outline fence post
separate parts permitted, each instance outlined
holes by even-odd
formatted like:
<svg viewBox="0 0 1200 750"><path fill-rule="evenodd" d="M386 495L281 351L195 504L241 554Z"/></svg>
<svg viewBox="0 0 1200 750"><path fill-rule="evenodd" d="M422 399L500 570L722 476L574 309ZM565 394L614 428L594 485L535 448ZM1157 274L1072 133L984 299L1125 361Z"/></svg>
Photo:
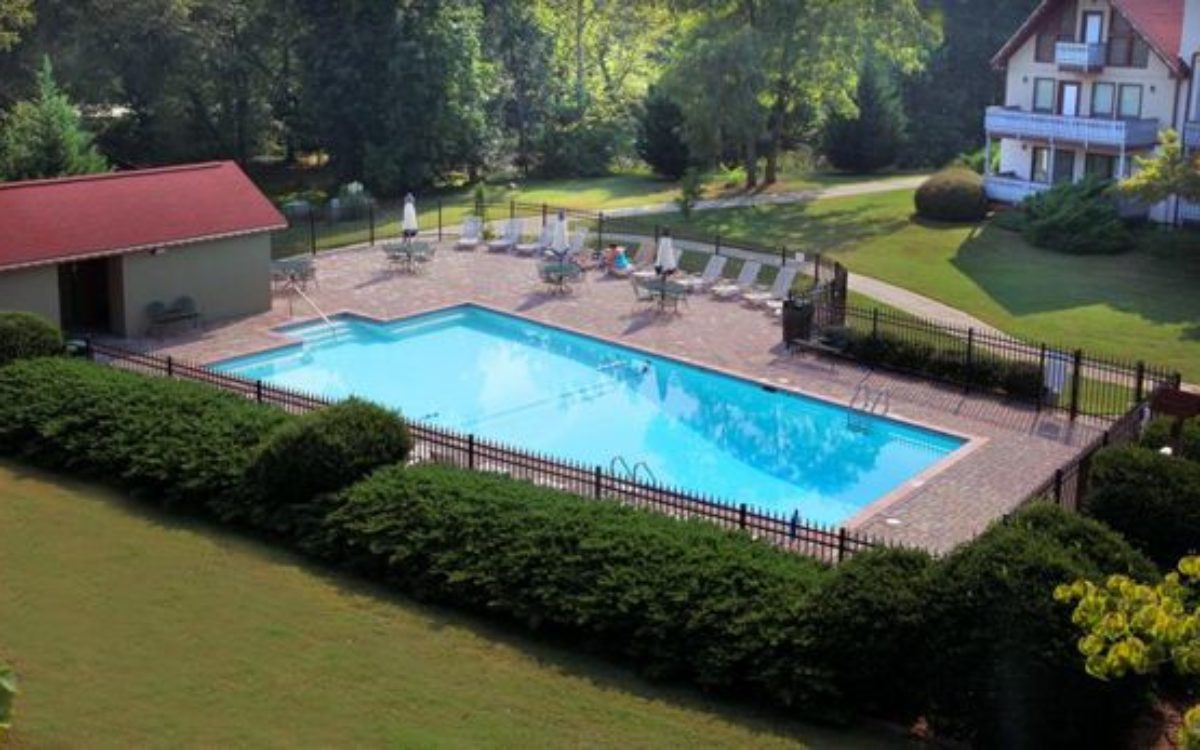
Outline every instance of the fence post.
<svg viewBox="0 0 1200 750"><path fill-rule="evenodd" d="M602 210L598 214L598 240L597 249L598 253L603 253L604 247L603 237L604 233L604 215Z"/></svg>
<svg viewBox="0 0 1200 750"><path fill-rule="evenodd" d="M474 471L475 465L475 435L471 433L468 437L468 468Z"/></svg>
<svg viewBox="0 0 1200 750"><path fill-rule="evenodd" d="M509 206L510 212L510 217L509 215L510 220L515 219L515 199L510 198Z"/></svg>
<svg viewBox="0 0 1200 750"><path fill-rule="evenodd" d="M255 381L256 402L260 404L263 403L263 381L260 379Z"/></svg>
<svg viewBox="0 0 1200 750"><path fill-rule="evenodd" d="M1063 482L1064 474L1062 469L1056 469L1054 481L1054 498L1056 503L1061 505L1063 486Z"/></svg>
<svg viewBox="0 0 1200 750"><path fill-rule="evenodd" d="M814 287L820 284L821 268L821 261L822 257L821 253L816 253L814 257Z"/></svg>
<svg viewBox="0 0 1200 750"><path fill-rule="evenodd" d="M715 235L714 247L715 249L714 254L719 256L721 253L721 236L719 233Z"/></svg>
<svg viewBox="0 0 1200 750"><path fill-rule="evenodd" d="M375 222L374 201L368 201L369 236L369 243L372 247L375 243Z"/></svg>
<svg viewBox="0 0 1200 750"><path fill-rule="evenodd" d="M847 551L847 531L845 527L840 527L838 533L837 562L841 563L845 558Z"/></svg>
<svg viewBox="0 0 1200 750"><path fill-rule="evenodd" d="M438 224L437 233L438 241L441 242L443 238L443 207L441 198L438 198L437 203L437 220Z"/></svg>
<svg viewBox="0 0 1200 750"><path fill-rule="evenodd" d="M738 521L739 525L739 529L745 529L747 526L747 515L748 511L746 503L739 503L739 516Z"/></svg>
<svg viewBox="0 0 1200 750"><path fill-rule="evenodd" d="M879 315L879 308L875 306L872 310L872 339L878 339Z"/></svg>
<svg viewBox="0 0 1200 750"><path fill-rule="evenodd" d="M1046 388L1046 372L1047 346L1044 342L1040 345L1039 358L1039 386L1036 404L1037 411L1040 413L1044 403Z"/></svg>
<svg viewBox="0 0 1200 750"><path fill-rule="evenodd" d="M789 534L792 539L796 539L799 520L799 510L793 512L789 526Z"/></svg>
<svg viewBox="0 0 1200 750"><path fill-rule="evenodd" d="M659 225L655 223L654 228L654 243L657 248L658 243L660 239L660 232L661 230Z"/></svg>
<svg viewBox="0 0 1200 750"><path fill-rule="evenodd" d="M548 208L547 203L543 202L541 207L542 221L542 225L544 228L547 224L548 218Z"/></svg>
<svg viewBox="0 0 1200 750"><path fill-rule="evenodd" d="M315 225L315 212L310 205L308 213L310 236L310 253L315 256L316 252Z"/></svg>
<svg viewBox="0 0 1200 750"><path fill-rule="evenodd" d="M786 266L786 246L781 244L780 251L781 269Z"/></svg>
<svg viewBox="0 0 1200 750"><path fill-rule="evenodd" d="M1136 375L1135 400L1135 404L1140 404L1144 397L1145 362L1140 359L1137 363Z"/></svg>
<svg viewBox="0 0 1200 750"><path fill-rule="evenodd" d="M172 356L168 355L166 358L166 375L168 378L172 378L174 373L174 361Z"/></svg>
<svg viewBox="0 0 1200 750"><path fill-rule="evenodd" d="M594 496L597 500L601 498L602 494L602 470L601 466L597 465L594 470Z"/></svg>
<svg viewBox="0 0 1200 750"><path fill-rule="evenodd" d="M1083 353L1082 349L1076 349L1074 353L1072 384L1072 395L1070 409L1070 419L1073 421L1077 418L1080 406L1080 393L1082 381L1081 373Z"/></svg>
<svg viewBox="0 0 1200 750"><path fill-rule="evenodd" d="M974 377L974 327L969 327L967 333L967 346L965 356L965 380L964 389L966 393L970 392Z"/></svg>

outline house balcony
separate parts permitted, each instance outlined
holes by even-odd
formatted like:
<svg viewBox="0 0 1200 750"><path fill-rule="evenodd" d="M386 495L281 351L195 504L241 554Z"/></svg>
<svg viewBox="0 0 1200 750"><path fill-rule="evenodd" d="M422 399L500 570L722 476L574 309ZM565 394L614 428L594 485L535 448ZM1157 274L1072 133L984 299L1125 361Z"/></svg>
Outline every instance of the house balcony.
<svg viewBox="0 0 1200 750"><path fill-rule="evenodd" d="M1103 70L1106 61L1107 49L1105 43L1058 42L1055 47L1055 60L1059 70L1068 71L1097 72Z"/></svg>
<svg viewBox="0 0 1200 750"><path fill-rule="evenodd" d="M1189 150L1200 150L1200 122L1195 121L1186 123L1183 134L1185 147Z"/></svg>
<svg viewBox="0 0 1200 750"><path fill-rule="evenodd" d="M1034 182L1014 177L995 175L985 175L984 181L985 192L989 200L1000 203L1017 205L1031 195L1047 190L1052 186L1048 184Z"/></svg>
<svg viewBox="0 0 1200 750"><path fill-rule="evenodd" d="M1006 137L1060 144L1077 144L1084 147L1095 146L1129 150L1150 148L1156 145L1159 128L1159 119L1124 120L1078 117L1031 112L1013 108L994 106L988 108L985 117L985 130L992 137Z"/></svg>

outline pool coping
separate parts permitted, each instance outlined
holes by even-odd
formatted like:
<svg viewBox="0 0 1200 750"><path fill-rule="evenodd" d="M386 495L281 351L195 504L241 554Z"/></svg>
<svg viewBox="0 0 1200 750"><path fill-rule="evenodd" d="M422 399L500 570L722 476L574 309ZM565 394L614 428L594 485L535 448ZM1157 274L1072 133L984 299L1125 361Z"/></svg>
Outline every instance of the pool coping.
<svg viewBox="0 0 1200 750"><path fill-rule="evenodd" d="M277 345L201 363L208 370L226 362L303 347L304 341L288 334L286 330L308 327L316 323L349 317L377 325L387 325L417 318L469 307L633 351L648 356L674 362L778 392L785 392L849 411L848 406L825 396L812 393L790 383L776 383L676 354L665 354L645 347L558 323L541 321L473 299L465 301L427 307L397 317L382 318L344 307L323 317L314 315L266 329L267 337L281 339ZM853 515L833 525L855 531L880 517L883 512L921 490L927 482L977 451L990 442L990 438L966 433L931 424L923 420L897 416L870 414L873 418L885 420L962 440L962 444L947 455L864 506ZM736 508L736 502L717 500L720 504ZM888 525L888 517L882 517L883 524Z"/></svg>

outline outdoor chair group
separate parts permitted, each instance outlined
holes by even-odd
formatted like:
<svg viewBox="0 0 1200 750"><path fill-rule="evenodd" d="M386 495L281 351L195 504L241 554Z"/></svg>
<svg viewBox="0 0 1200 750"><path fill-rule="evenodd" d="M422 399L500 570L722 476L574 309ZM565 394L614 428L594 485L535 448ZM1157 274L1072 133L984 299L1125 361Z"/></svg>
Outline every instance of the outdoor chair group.
<svg viewBox="0 0 1200 750"><path fill-rule="evenodd" d="M386 243L382 245L382 251L390 269L395 269L410 273L414 273L420 269L422 265L428 263L433 260L436 253L436 246L423 242L406 239L399 242Z"/></svg>
<svg viewBox="0 0 1200 750"><path fill-rule="evenodd" d="M271 268L271 278L273 289L291 285L306 290L308 283L317 284L317 278L316 267L311 258L305 257L300 257L273 261Z"/></svg>

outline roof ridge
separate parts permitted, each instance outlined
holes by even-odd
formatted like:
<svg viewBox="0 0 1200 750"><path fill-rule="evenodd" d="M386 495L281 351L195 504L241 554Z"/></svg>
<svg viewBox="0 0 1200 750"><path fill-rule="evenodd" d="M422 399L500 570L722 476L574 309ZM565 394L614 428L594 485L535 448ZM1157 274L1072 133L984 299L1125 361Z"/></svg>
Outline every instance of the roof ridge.
<svg viewBox="0 0 1200 750"><path fill-rule="evenodd" d="M218 168L233 164L231 160L216 161L171 165L141 169L95 173L91 174L8 182L0 182L0 191L86 182L138 177L158 174L205 170Z"/></svg>

